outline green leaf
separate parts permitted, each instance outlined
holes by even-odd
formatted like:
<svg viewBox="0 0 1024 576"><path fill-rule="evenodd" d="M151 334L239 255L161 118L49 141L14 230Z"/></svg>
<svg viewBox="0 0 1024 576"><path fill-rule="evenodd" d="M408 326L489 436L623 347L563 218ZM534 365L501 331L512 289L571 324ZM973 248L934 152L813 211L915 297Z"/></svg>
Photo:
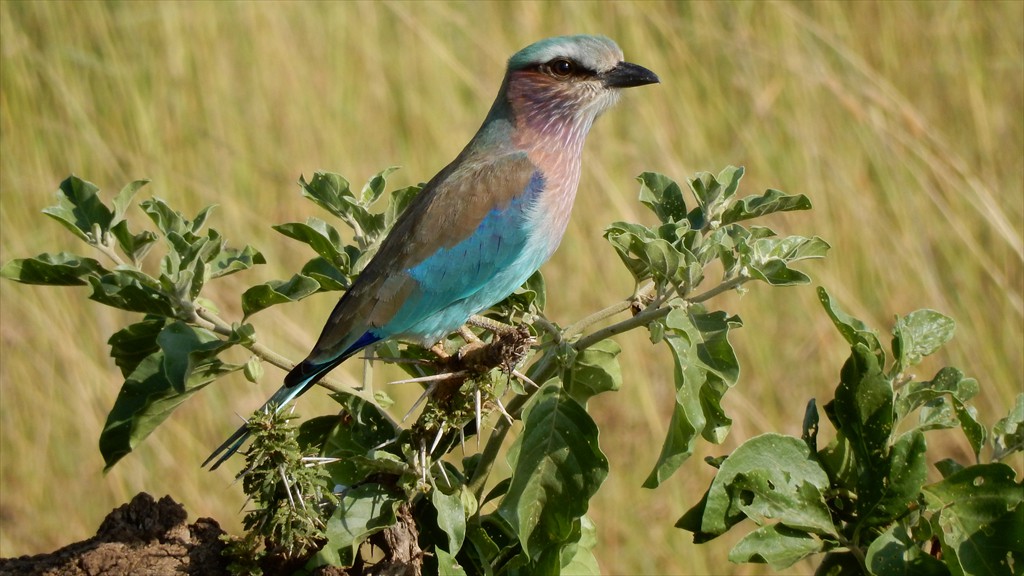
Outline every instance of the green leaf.
<svg viewBox="0 0 1024 576"><path fill-rule="evenodd" d="M344 219L350 209L356 202L355 198L350 189L349 182L343 177L337 174L317 171L310 182L306 182L304 178L300 177L299 183L302 189L302 195L308 198L335 216Z"/></svg>
<svg viewBox="0 0 1024 576"><path fill-rule="evenodd" d="M661 174L650 172L645 172L636 178L641 183L640 201L655 213L663 223L685 221L687 214L687 210L680 186L673 180Z"/></svg>
<svg viewBox="0 0 1024 576"><path fill-rule="evenodd" d="M370 213L362 202L352 193L348 181L338 174L323 172L316 172L308 184L302 177L299 182L302 189L302 194L346 223L356 232L356 240L363 246L367 245L380 235L384 228L384 216Z"/></svg>
<svg viewBox="0 0 1024 576"><path fill-rule="evenodd" d="M169 234L173 232L179 235L183 235L189 232L191 228L188 223L181 214L174 210L165 202L161 199L154 197L140 202L140 206L164 235Z"/></svg>
<svg viewBox="0 0 1024 576"><path fill-rule="evenodd" d="M176 317L176 307L175 300L164 291L151 285L152 279L146 276L142 281L139 275L135 275L126 270L120 270L99 278L91 275L87 278L93 290L89 298L97 302L117 308L130 311L169 317Z"/></svg>
<svg viewBox="0 0 1024 576"><path fill-rule="evenodd" d="M617 358L621 351L619 345L612 340L603 340L584 350L576 356L569 391L571 397L585 407L590 398L603 392L618 390L621 386L622 380L621 368Z"/></svg>
<svg viewBox="0 0 1024 576"><path fill-rule="evenodd" d="M145 320L128 326L112 335L107 342L111 348L110 354L126 379L129 377L143 360L161 348L156 339L168 322L167 318L157 317L150 317Z"/></svg>
<svg viewBox="0 0 1024 576"><path fill-rule="evenodd" d="M457 554L462 547L466 533L466 522L467 512L472 513L464 508L463 501L463 488L459 487L453 494L445 494L441 489L434 489L431 494L431 501L437 513L437 521L438 525L448 537L448 552L453 556Z"/></svg>
<svg viewBox="0 0 1024 576"><path fill-rule="evenodd" d="M561 552L561 559L560 576L599 576L601 572L594 551L598 543L596 527L589 517L585 515L580 518L580 534L579 539L565 546Z"/></svg>
<svg viewBox="0 0 1024 576"><path fill-rule="evenodd" d="M296 273L287 281L272 281L252 287L245 291L242 296L242 303L243 313L246 318L260 311L275 305L298 301L317 292L319 284L311 278Z"/></svg>
<svg viewBox="0 0 1024 576"><path fill-rule="evenodd" d="M41 254L33 258L17 259L7 262L0 270L0 275L11 280L26 284L64 286L85 285L89 283L82 278L97 278L110 273L96 260L64 252L54 254L48 253Z"/></svg>
<svg viewBox="0 0 1024 576"><path fill-rule="evenodd" d="M343 566L351 566L361 543L369 536L396 523L396 511L401 503L401 499L395 497L386 488L376 483L369 483L346 490L339 500L337 507L327 523L326 535L328 540L324 547L316 556L336 554L338 561L334 563Z"/></svg>
<svg viewBox="0 0 1024 576"><path fill-rule="evenodd" d="M717 177L707 172L697 173L694 178L688 180L689 186L698 202L700 213L698 217L697 210L692 211L689 217L691 228L700 229L713 222L721 223L720 219L728 202L735 194L744 172L743 167L728 166L719 173Z"/></svg>
<svg viewBox="0 0 1024 576"><path fill-rule="evenodd" d="M622 261L638 283L650 277L651 273L649 261L644 248L646 243L653 240L657 237L654 231L646 227L636 224L621 222L615 222L605 229L604 236L616 251Z"/></svg>
<svg viewBox="0 0 1024 576"><path fill-rule="evenodd" d="M772 570L779 571L812 554L827 550L825 542L805 532L792 529L780 524L763 526L748 534L733 547L728 556L729 561L736 563L746 562L767 563Z"/></svg>
<svg viewBox="0 0 1024 576"><path fill-rule="evenodd" d="M101 201L97 194L99 190L94 184L72 175L60 183L57 193L58 204L44 209L43 213L55 219L67 229L84 241L91 243L99 242L101 238L95 238L93 232L97 227L102 233L109 229L113 215L109 208Z"/></svg>
<svg viewBox="0 0 1024 576"><path fill-rule="evenodd" d="M221 340L206 330L190 327L180 322L174 322L165 327L157 337L157 344L167 345L139 360L135 357L129 361L136 364L124 383L101 433L99 444L108 470L136 447L183 402L196 392L217 378L240 369L241 366L222 362L215 355L234 344L235 340ZM167 338L161 342L163 332L168 332ZM191 336L185 335L183 331L192 331Z"/></svg>
<svg viewBox="0 0 1024 576"><path fill-rule="evenodd" d="M326 465L334 482L346 486L353 486L362 483L373 473L394 469L394 463L380 447L392 444L399 432L389 418L371 403L350 395L335 395L334 397L344 408L343 417L332 417L334 425L327 436L326 442L316 443L323 446L323 456L337 458L339 461Z"/></svg>
<svg viewBox="0 0 1024 576"><path fill-rule="evenodd" d="M598 429L586 411L555 383L551 382L541 387L528 402L523 413L524 430L516 440L517 451L509 455L509 465L514 469L509 490L501 502L498 512L514 529L526 554L531 558L538 558L548 546L559 546L570 537L574 521L586 513L590 500L607 475L608 463L598 446Z"/></svg>
<svg viewBox="0 0 1024 576"><path fill-rule="evenodd" d="M828 292L820 286L817 290L819 300L835 326L850 345L863 344L876 356L879 364L885 364L885 353L875 332L860 320L853 317L844 312L832 299Z"/></svg>
<svg viewBox="0 0 1024 576"><path fill-rule="evenodd" d="M665 341L673 352L676 395L673 413L658 462L644 483L644 487L653 488L669 477L692 454L698 433L711 442L720 443L728 433L731 423L721 406L721 401L727 391L739 378L739 364L728 338L729 329L740 324L738 317L727 317L724 312L703 313L698 307L691 307L691 314L680 308L673 309L665 319L666 330Z"/></svg>
<svg viewBox="0 0 1024 576"><path fill-rule="evenodd" d="M692 455L698 435L703 431L707 421L700 403L700 390L706 379L705 372L698 367L696 347L691 345L687 339L676 334L666 334L664 340L672 352L674 363L674 376L676 391L673 412L657 463L643 484L645 488L654 489L669 477Z"/></svg>
<svg viewBox="0 0 1024 576"><path fill-rule="evenodd" d="M1006 417L999 420L993 428L993 460L1001 460L1016 452L1024 451L1024 393L1017 395L1015 404Z"/></svg>
<svg viewBox="0 0 1024 576"><path fill-rule="evenodd" d="M904 387L898 396L895 406L898 421L902 419L918 408L922 408L918 424L912 430L928 431L932 429L951 428L959 424L977 457L985 441L986 430L977 419L975 408L966 404L969 400L978 394L979 388L975 379L967 378L956 368L945 367L939 371L932 380L925 382L913 382Z"/></svg>
<svg viewBox="0 0 1024 576"><path fill-rule="evenodd" d="M866 555L866 564L872 575L879 576L947 576L949 571L942 561L924 552L921 547L908 532L906 528L900 521L889 526L884 532L871 542Z"/></svg>
<svg viewBox="0 0 1024 576"><path fill-rule="evenodd" d="M261 252L246 244L242 249L225 248L219 251L214 258L208 260L209 278L216 278L225 276L248 269L257 264L263 264L267 263Z"/></svg>
<svg viewBox="0 0 1024 576"><path fill-rule="evenodd" d="M727 224L755 218L777 212L805 210L811 209L811 203L805 195L788 195L778 190L768 189L762 196L749 196L729 206L722 215L722 223Z"/></svg>
<svg viewBox="0 0 1024 576"><path fill-rule="evenodd" d="M676 275L683 257L671 244L663 239L658 238L646 242L643 246L643 258L649 269L652 276L660 283L671 282Z"/></svg>
<svg viewBox="0 0 1024 576"><path fill-rule="evenodd" d="M923 357L932 354L952 338L955 330L955 322L950 318L934 310L922 309L911 313L904 317L898 318L893 329L892 351L896 364L894 372L899 373L919 363Z"/></svg>
<svg viewBox="0 0 1024 576"><path fill-rule="evenodd" d="M700 532L711 537L719 535L744 518L750 517L757 522L774 520L792 529L832 536L836 532L822 492L830 488L828 477L803 441L793 437L770 433L750 439L734 451L722 464L709 490L700 525Z"/></svg>
<svg viewBox="0 0 1024 576"><path fill-rule="evenodd" d="M273 229L284 235L309 245L318 254L333 266L346 270L350 264L347 256L344 252L344 243L338 231L331 225L318 218L310 218L304 223L292 223L272 226Z"/></svg>
<svg viewBox="0 0 1024 576"><path fill-rule="evenodd" d="M138 190L150 182L149 178L134 181L123 187L113 200L113 204L114 210L108 227L112 228L124 220L127 210L130 206L131 202Z"/></svg>
<svg viewBox="0 0 1024 576"><path fill-rule="evenodd" d="M386 231L390 229L399 217L405 210L420 191L423 186L415 185L392 191L390 195L390 199L384 213L384 224Z"/></svg>
<svg viewBox="0 0 1024 576"><path fill-rule="evenodd" d="M110 227L110 233L114 236L122 250L134 262L138 262L150 251L158 237L153 232L146 230L138 234L132 234L128 228L128 222L123 220Z"/></svg>
<svg viewBox="0 0 1024 576"><path fill-rule="evenodd" d="M857 503L858 521L861 526L884 526L903 516L914 507L916 501L926 480L927 472L926 445L923 433L919 431L903 435L896 441L884 462L863 469L858 479L857 492Z"/></svg>
<svg viewBox="0 0 1024 576"><path fill-rule="evenodd" d="M399 169L396 165L385 169L372 177L364 186L361 192L360 201L364 206L369 206L376 202L383 193L386 188L386 177Z"/></svg>
<svg viewBox="0 0 1024 576"><path fill-rule="evenodd" d="M798 236L790 236L783 238L761 238L754 241L751 246L754 259L760 261L766 261L776 259L788 263L808 259L823 258L830 248L829 244L817 236L809 238Z"/></svg>
<svg viewBox="0 0 1024 576"><path fill-rule="evenodd" d="M212 333L204 329L191 326L179 320L166 325L157 336L156 342L163 352L163 374L179 393L184 393L189 380L198 367L216 360L217 355L236 343L237 339L222 340ZM233 370L243 367L233 365Z"/></svg>
<svg viewBox="0 0 1024 576"><path fill-rule="evenodd" d="M926 486L923 490L928 510L934 514L932 521L934 533L939 536L944 560L953 574L969 574L1004 575L1017 574L1024 563L1024 491L1024 485L1014 481L1015 471L1005 464L994 463L967 467L937 483Z"/></svg>
<svg viewBox="0 0 1024 576"><path fill-rule="evenodd" d="M312 259L304 265L300 272L301 275L309 277L316 281L319 285L318 291L343 291L348 289L351 284L349 276L320 256Z"/></svg>
<svg viewBox="0 0 1024 576"><path fill-rule="evenodd" d="M435 554L438 566L438 572L439 576L466 576L467 573L458 562L453 554L451 554L440 548L435 547L433 553Z"/></svg>

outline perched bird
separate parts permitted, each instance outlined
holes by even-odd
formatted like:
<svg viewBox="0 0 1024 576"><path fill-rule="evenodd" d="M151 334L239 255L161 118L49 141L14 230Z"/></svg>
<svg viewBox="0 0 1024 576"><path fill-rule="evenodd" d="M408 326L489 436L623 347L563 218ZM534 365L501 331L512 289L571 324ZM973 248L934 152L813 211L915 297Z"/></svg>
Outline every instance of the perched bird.
<svg viewBox="0 0 1024 576"><path fill-rule="evenodd" d="M617 101L621 89L660 82L654 72L623 60L622 50L610 39L600 36L577 35L548 38L526 47L510 58L501 88L483 124L462 152L423 187L381 244L379 251L336 305L311 353L286 376L283 387L266 402L280 408L301 394L339 364L368 345L391 337L431 345L463 325L469 317L499 302L524 283L554 252L564 234L577 189L583 143L594 119ZM211 468L215 469L238 450L248 435L243 425L206 460L204 466L224 452Z"/></svg>

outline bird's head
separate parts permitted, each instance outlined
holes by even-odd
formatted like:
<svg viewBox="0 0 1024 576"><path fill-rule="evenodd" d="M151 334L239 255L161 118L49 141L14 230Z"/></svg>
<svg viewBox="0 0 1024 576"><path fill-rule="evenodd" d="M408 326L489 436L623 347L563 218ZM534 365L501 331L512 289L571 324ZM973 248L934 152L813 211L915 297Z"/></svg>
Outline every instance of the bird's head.
<svg viewBox="0 0 1024 576"><path fill-rule="evenodd" d="M521 50L510 58L504 82L504 97L519 130L526 130L536 135L555 136L550 132L560 132L562 137L572 133L584 136L594 119L617 101L621 89L660 82L657 75L644 67L623 61L623 53L616 43L604 36L574 35L549 38L535 43Z"/></svg>

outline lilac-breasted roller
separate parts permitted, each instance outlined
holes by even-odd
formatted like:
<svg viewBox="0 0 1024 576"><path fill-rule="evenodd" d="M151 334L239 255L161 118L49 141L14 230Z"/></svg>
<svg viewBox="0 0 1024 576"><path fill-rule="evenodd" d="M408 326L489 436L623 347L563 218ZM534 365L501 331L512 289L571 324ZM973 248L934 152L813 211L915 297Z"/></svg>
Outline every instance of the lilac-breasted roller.
<svg viewBox="0 0 1024 576"><path fill-rule="evenodd" d="M566 228L579 181L582 144L595 118L615 103L622 88L658 83L658 76L644 67L624 61L621 49L611 40L601 36L578 35L549 38L532 44L511 57L499 93L481 127L459 156L429 181L401 215L375 255L335 307L310 355L287 374L282 388L266 403L280 408L307 390L330 370L368 345L389 338L409 340L430 346L465 323L470 317L496 304L522 285L555 251ZM215 451L203 465L225 452L211 468L216 468L240 447L248 435L244 425Z"/></svg>

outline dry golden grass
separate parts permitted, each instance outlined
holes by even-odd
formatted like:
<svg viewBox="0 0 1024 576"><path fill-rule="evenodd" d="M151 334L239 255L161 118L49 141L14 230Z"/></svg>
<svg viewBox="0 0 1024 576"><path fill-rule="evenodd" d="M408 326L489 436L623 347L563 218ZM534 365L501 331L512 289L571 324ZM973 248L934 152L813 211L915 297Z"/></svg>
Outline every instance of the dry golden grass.
<svg viewBox="0 0 1024 576"><path fill-rule="evenodd" d="M425 180L458 152L487 111L509 55L532 40L560 33L599 32L618 40L628 58L656 70L664 83L633 91L595 127L586 149L580 197L563 247L547 266L550 316L564 323L627 294L633 287L599 234L611 220L646 220L631 177L650 169L676 177L735 164L747 167L746 194L773 187L810 196L816 209L771 221L780 232L822 235L835 247L827 260L803 267L850 311L885 331L895 314L935 307L959 321L957 339L920 371L927 378L943 364L958 366L982 383L977 405L988 426L1008 410L1024 369L1024 4L1008 3L571 3L557 4L385 3L36 3L3 1L0 15L0 259L86 248L41 215L59 181L74 172L111 193L136 177L154 180L142 193L160 195L188 213L218 202L213 225L233 240L255 243L272 263L217 288L212 295L229 317L238 317L237 293L245 284L283 277L310 254L268 228L273 223L302 220L318 210L300 198L294 180L319 168L341 172L357 183L391 163L405 167L391 179L398 186ZM146 444L105 476L95 441L120 384L104 341L132 316L89 303L83 290L40 289L0 282L0 556L35 553L89 536L109 509L142 490L175 496L196 516L213 516L237 531L242 496L227 474L202 472L197 465L236 423L232 414L257 407L281 375L270 369L262 387L226 380L180 409ZM606 574L764 573L762 566L731 566L724 560L734 536L699 548L671 524L698 498L711 475L701 456L726 452L751 435L770 430L796 434L806 399L830 397L846 350L807 288L781 290L756 285L744 296L727 296L717 304L742 316L747 326L733 337L744 369L740 384L726 399L736 424L725 447L706 447L660 490L639 488L658 454L672 396L669 356L637 334L623 337L624 390L593 401L612 471L590 511L600 531L599 560ZM305 355L334 300L326 296L257 315L260 339L294 359ZM940 456L966 455L963 439L950 434L946 445L931 445ZM330 407L316 392L300 403L299 411L310 416ZM357 364L337 371L357 377Z"/></svg>

